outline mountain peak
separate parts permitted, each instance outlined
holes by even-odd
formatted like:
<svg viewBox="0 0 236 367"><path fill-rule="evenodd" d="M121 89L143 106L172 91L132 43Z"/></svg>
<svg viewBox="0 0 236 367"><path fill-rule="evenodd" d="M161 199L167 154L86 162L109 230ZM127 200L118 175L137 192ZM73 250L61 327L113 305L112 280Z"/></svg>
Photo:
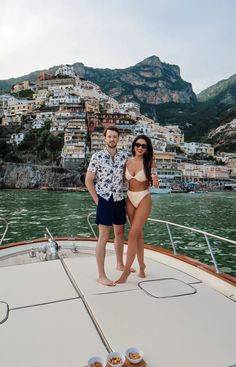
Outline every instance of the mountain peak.
<svg viewBox="0 0 236 367"><path fill-rule="evenodd" d="M161 66L161 62L159 58L155 55L151 56L136 64L137 65L141 65L156 66Z"/></svg>

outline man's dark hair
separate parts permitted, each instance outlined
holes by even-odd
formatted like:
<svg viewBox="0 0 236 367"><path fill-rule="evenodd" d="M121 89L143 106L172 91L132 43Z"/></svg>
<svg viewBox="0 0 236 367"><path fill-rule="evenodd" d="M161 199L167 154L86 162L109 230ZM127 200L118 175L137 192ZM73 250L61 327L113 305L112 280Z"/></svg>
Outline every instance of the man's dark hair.
<svg viewBox="0 0 236 367"><path fill-rule="evenodd" d="M115 126L111 125L112 126L107 126L104 131L104 135L105 137L108 130L109 130L117 132L118 136L120 135L119 129Z"/></svg>

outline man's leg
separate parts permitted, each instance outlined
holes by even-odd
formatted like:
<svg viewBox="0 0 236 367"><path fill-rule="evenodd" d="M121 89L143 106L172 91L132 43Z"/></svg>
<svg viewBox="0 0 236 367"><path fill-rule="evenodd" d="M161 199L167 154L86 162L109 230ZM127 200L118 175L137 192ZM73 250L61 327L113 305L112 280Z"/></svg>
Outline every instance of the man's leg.
<svg viewBox="0 0 236 367"><path fill-rule="evenodd" d="M99 275L98 280L98 282L104 285L110 286L114 286L115 284L114 282L107 278L104 265L105 265L105 259L106 245L109 239L110 229L112 227L108 226L99 224L99 236L98 241L96 247L96 255L98 271Z"/></svg>

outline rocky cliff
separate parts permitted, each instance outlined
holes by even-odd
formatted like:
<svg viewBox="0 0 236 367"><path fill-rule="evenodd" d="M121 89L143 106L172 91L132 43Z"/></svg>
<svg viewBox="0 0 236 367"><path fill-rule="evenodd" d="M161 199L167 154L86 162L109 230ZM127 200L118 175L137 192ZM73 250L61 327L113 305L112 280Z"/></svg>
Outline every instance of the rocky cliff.
<svg viewBox="0 0 236 367"><path fill-rule="evenodd" d="M145 104L156 105L169 102L180 103L189 103L197 100L192 88L191 84L184 81L180 75L180 69L177 65L172 65L161 62L157 56L152 56L131 67L123 69L97 69L85 67L81 69L81 65L74 64L74 69L76 70L86 78L98 84L104 92L121 102L136 101L142 105Z"/></svg>
<svg viewBox="0 0 236 367"><path fill-rule="evenodd" d="M41 166L37 165L32 165L12 163L2 163L0 166L0 188L15 189L15 188L22 189L33 189L43 187L53 188L66 187L70 187L81 186L82 184L83 177L76 172L62 172L56 167Z"/></svg>

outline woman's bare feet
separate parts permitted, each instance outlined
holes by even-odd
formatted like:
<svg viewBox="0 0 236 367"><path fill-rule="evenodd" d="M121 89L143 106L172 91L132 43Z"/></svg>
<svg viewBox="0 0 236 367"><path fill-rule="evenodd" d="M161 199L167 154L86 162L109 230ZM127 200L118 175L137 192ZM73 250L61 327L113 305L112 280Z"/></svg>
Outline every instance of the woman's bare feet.
<svg viewBox="0 0 236 367"><path fill-rule="evenodd" d="M125 283L127 279L130 274L130 270L126 271L128 270L124 270L122 274L118 280L115 282L118 284Z"/></svg>
<svg viewBox="0 0 236 367"><path fill-rule="evenodd" d="M141 278L145 278L146 276L144 269L140 269L139 273L138 274L139 277Z"/></svg>
<svg viewBox="0 0 236 367"><path fill-rule="evenodd" d="M116 269L120 271L124 271L125 267L125 265L117 265ZM137 271L132 267L130 269L130 273L131 272L133 273Z"/></svg>
<svg viewBox="0 0 236 367"><path fill-rule="evenodd" d="M109 279L105 276L102 277L99 277L97 281L101 284L107 286L115 286L116 284L117 283Z"/></svg>
<svg viewBox="0 0 236 367"><path fill-rule="evenodd" d="M145 272L146 266L144 263L142 267L141 266L138 274L138 276L141 278L145 278L146 276Z"/></svg>

